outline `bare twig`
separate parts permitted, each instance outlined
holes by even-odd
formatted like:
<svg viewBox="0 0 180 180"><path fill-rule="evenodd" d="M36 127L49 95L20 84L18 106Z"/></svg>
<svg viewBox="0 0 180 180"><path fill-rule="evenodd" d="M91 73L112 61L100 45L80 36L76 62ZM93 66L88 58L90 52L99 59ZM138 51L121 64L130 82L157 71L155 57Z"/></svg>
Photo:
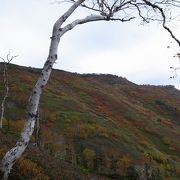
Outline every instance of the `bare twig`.
<svg viewBox="0 0 180 180"><path fill-rule="evenodd" d="M166 17L162 8L159 6L155 4L153 4L149 1L147 0L143 0L147 5L151 7L155 10L157 9L160 13L162 17L162 24L163 28L169 32L172 38L176 41L180 48L180 40L178 40L171 30L170 29L170 28L166 26Z"/></svg>

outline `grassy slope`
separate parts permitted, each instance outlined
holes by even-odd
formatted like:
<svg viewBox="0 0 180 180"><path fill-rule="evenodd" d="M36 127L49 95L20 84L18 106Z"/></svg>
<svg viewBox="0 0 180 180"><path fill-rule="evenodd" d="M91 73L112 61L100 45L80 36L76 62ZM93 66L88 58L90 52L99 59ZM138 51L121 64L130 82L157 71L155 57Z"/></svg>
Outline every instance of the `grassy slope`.
<svg viewBox="0 0 180 180"><path fill-rule="evenodd" d="M29 148L24 157L15 168L11 178L19 178L26 179L36 177L56 179L63 176L63 179L75 179L76 175L79 179L88 179L95 174L100 176L99 179L107 178L122 179L129 179L139 173L141 169L148 169L156 174L158 178L167 177L178 179L180 164L180 95L179 91L170 86L139 86L130 82L123 78L110 75L82 75L70 73L62 71L54 70L50 80L44 91L40 104L41 120L41 129L40 134L41 150L34 146L35 136L33 137ZM28 97L40 71L36 69L21 67L14 65L9 65L10 91L8 100L6 104L6 125L1 133L0 156L15 142L23 125L24 113ZM3 82L1 77L0 92L2 98L3 90ZM2 70L1 68L0 75L2 78ZM32 157L29 153L33 153Z"/></svg>

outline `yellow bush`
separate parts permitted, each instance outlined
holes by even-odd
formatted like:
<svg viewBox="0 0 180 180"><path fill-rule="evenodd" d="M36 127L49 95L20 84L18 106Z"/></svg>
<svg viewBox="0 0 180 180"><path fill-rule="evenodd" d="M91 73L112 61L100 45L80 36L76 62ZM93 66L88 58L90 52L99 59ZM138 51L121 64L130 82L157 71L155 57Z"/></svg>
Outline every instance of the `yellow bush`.
<svg viewBox="0 0 180 180"><path fill-rule="evenodd" d="M52 123L54 123L57 119L57 113L56 112L52 112L51 114L50 112L49 118Z"/></svg>
<svg viewBox="0 0 180 180"><path fill-rule="evenodd" d="M85 159L90 160L94 159L96 154L95 154L94 150L87 148L85 148L83 152L83 157L84 155Z"/></svg>
<svg viewBox="0 0 180 180"><path fill-rule="evenodd" d="M82 138L92 137L96 135L101 136L108 138L110 133L107 129L96 124L81 124L79 130L79 136Z"/></svg>
<svg viewBox="0 0 180 180"><path fill-rule="evenodd" d="M162 140L164 144L169 145L171 145L172 144L172 140L170 138L166 137L165 136Z"/></svg>
<svg viewBox="0 0 180 180"><path fill-rule="evenodd" d="M20 119L21 120L17 120L11 121L9 122L10 128L13 132L18 133L20 133L22 130L24 126L24 120ZM6 124L4 125L8 125L7 119L4 123Z"/></svg>
<svg viewBox="0 0 180 180"><path fill-rule="evenodd" d="M2 158L7 150L7 148L4 144L1 148L0 146L0 158Z"/></svg>
<svg viewBox="0 0 180 180"><path fill-rule="evenodd" d="M163 163L166 162L167 159L165 154L159 151L154 149L155 150L144 152L144 157L146 157L148 159L152 159L159 163Z"/></svg>
<svg viewBox="0 0 180 180"><path fill-rule="evenodd" d="M124 155L117 161L117 165L118 169L125 169L123 170L127 169L128 166L129 168L130 164L131 166L132 160L128 155Z"/></svg>
<svg viewBox="0 0 180 180"><path fill-rule="evenodd" d="M87 167L92 168L93 166L96 155L96 152L95 154L94 150L87 148L85 148L83 152L83 156L85 160L87 163Z"/></svg>
<svg viewBox="0 0 180 180"><path fill-rule="evenodd" d="M21 175L24 175L22 176L33 178L33 180L49 180L49 177L43 173L43 172L42 168L38 166L39 165L34 162L30 160L25 158L21 158L19 162L18 160L18 166L20 170Z"/></svg>

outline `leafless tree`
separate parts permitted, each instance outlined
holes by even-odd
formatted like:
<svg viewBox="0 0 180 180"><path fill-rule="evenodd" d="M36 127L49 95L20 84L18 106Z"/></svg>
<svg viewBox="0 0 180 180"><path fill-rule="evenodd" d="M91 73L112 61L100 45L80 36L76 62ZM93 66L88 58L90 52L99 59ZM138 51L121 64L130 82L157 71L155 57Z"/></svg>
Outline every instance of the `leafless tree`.
<svg viewBox="0 0 180 180"><path fill-rule="evenodd" d="M33 89L30 97L28 102L25 120L25 125L20 138L12 149L7 152L2 160L1 169L4 174L4 179L7 179L11 169L16 160L21 157L22 154L25 150L29 142L31 136L34 130L35 123L38 116L38 108L41 95L42 91L44 87L47 83L49 79L53 66L58 57L57 52L60 41L64 34L76 27L78 25L96 21L111 21L128 22L138 18L144 23L148 23L152 21L157 21L162 24L163 28L169 32L171 36L177 43L180 47L180 41L176 37L171 30L167 25L168 17L168 12L169 12L180 7L180 2L176 0L71 0L68 2L72 3L71 7L54 23L53 29L49 51L49 54L41 73ZM92 14L81 19L76 19L68 24L64 25L67 19L73 14L76 9L81 8L79 7L87 8Z"/></svg>
<svg viewBox="0 0 180 180"><path fill-rule="evenodd" d="M18 56L11 56L9 52L6 57L6 59L5 59L1 57L0 58L4 63L2 64L4 65L3 70L3 79L5 91L5 93L1 103L1 110L0 125L0 129L4 128L3 127L4 112L5 108L5 102L8 96L9 90L9 86L8 77L9 79L8 75L9 77L8 72L8 66L11 61L16 57Z"/></svg>

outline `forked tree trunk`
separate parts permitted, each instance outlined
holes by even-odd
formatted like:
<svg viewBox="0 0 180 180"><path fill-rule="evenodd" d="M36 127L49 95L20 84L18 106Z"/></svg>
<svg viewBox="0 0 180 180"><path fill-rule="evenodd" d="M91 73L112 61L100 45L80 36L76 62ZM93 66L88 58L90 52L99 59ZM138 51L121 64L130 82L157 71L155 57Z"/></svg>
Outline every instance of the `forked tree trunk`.
<svg viewBox="0 0 180 180"><path fill-rule="evenodd" d="M61 36L62 36L59 30L61 26L65 21L73 12L84 0L80 0L76 2L75 2L65 14L59 18L57 22L54 25L49 52L49 55L47 60L45 63L41 73L33 89L30 97L28 103L26 112L24 129L23 130L20 138L12 149L7 152L2 160L1 166L1 170L5 176L1 177L5 180L8 179L8 176L15 162L20 158L22 154L25 150L30 140L30 138L34 130L36 118L37 118L39 102L43 87L46 85L49 79L52 69L53 65L55 62L57 58L57 51Z"/></svg>
<svg viewBox="0 0 180 180"><path fill-rule="evenodd" d="M7 179L12 167L16 161L20 158L22 154L25 150L30 140L30 138L34 130L35 124L38 114L38 109L40 98L42 91L42 90L47 83L49 79L52 69L53 65L57 59L57 53L60 40L63 35L70 30L71 30L77 25L95 21L108 20L107 17L100 15L92 15L88 16L83 19L78 19L67 25L62 28L61 27L62 25L67 19L74 11L84 0L79 0L75 2L74 3L59 19L58 19L54 25L53 30L49 52L49 54L48 58L45 63L41 73L33 89L30 97L28 102L26 114L25 119L25 125L20 138L12 149L7 152L2 160L1 166L0 168L4 175L3 179L5 180ZM113 18L110 20L120 20L118 19L113 19Z"/></svg>

